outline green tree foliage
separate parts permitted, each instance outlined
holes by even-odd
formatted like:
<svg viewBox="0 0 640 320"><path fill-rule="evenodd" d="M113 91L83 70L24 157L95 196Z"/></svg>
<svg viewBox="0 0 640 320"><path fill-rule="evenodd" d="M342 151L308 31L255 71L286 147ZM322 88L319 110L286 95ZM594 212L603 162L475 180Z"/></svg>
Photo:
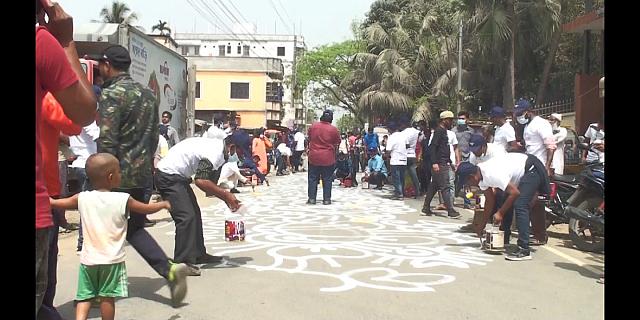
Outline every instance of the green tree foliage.
<svg viewBox="0 0 640 320"><path fill-rule="evenodd" d="M111 8L105 6L100 12L100 16L103 20L103 22L107 23L130 24L136 21L137 17L136 13L132 12L126 3L117 1L113 1Z"/></svg>
<svg viewBox="0 0 640 320"><path fill-rule="evenodd" d="M169 34L171 33L171 29L167 26L167 23L168 22L159 20L158 24L154 25L152 28L152 32L156 30L158 30L159 31L161 35Z"/></svg>
<svg viewBox="0 0 640 320"><path fill-rule="evenodd" d="M346 132L355 130L357 128L362 128L362 127L359 121L355 119L352 115L348 114L344 114L341 118L337 120L336 125L338 129L342 132Z"/></svg>

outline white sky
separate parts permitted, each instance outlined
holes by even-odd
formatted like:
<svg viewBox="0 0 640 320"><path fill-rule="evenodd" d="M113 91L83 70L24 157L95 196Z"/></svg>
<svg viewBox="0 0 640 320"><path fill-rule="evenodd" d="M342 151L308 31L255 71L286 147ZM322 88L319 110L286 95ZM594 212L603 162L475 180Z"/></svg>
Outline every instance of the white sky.
<svg viewBox="0 0 640 320"><path fill-rule="evenodd" d="M183 32L200 32L225 33L222 23L232 29L234 18L230 15L226 17L223 4L230 10L241 23L247 21L257 25L257 32L261 34L273 34L275 30L279 34L293 34L294 23L297 35L302 28L302 34L309 49L319 45L351 39L351 24L353 20L362 21L374 0L122 0L139 16L136 25L142 25L150 34L152 25L158 24L158 20L167 21L172 31ZM74 24L78 25L100 19L99 12L106 5L111 6L112 0L57 0L61 5L74 19ZM211 23L193 8L192 4L204 8L202 12L208 15ZM220 19L215 18L203 5L207 4ZM275 12L274 6L288 25L286 27ZM236 11L231 2L240 12Z"/></svg>

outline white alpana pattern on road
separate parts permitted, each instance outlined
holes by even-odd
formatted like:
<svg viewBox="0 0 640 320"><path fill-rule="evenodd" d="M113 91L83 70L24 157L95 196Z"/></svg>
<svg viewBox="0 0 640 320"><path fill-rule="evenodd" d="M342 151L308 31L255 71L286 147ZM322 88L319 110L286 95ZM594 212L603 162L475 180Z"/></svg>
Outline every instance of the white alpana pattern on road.
<svg viewBox="0 0 640 320"><path fill-rule="evenodd" d="M332 192L333 204L328 206L321 205L322 193L320 186L318 193L318 204L313 206L305 204L307 197L307 174L303 173L284 177L272 182L270 187L260 185L253 194L247 187L237 196L248 208L245 218L246 240L242 242L226 242L224 238L224 220L228 210L223 202L202 209L205 242L208 252L231 257L227 263L260 271L266 270L309 275L327 278L327 286L318 289L325 292L339 292L361 287L376 289L409 292L424 292L435 291L433 287L453 282L456 277L442 272L453 268L466 269L492 261L491 256L480 251L478 238L454 231L462 224L433 220L443 218L419 218L414 224L407 221L409 215L417 216L419 212L400 201L396 201L380 197L381 191L334 187ZM250 257L246 263L235 263L234 257ZM173 236L173 231L166 234Z"/></svg>

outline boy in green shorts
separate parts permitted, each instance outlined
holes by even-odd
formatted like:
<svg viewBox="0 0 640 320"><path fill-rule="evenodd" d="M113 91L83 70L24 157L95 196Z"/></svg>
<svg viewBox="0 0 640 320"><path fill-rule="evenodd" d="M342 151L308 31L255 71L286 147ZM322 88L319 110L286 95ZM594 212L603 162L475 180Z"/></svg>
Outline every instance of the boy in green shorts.
<svg viewBox="0 0 640 320"><path fill-rule="evenodd" d="M67 209L79 209L83 229L84 243L80 258L81 262L78 281L76 319L87 319L92 299L101 298L100 306L102 319L115 319L115 297L128 297L127 287L128 283L125 262L125 254L124 245L127 232L127 222L129 211L142 214L151 214L163 209L171 210L169 202L165 201L149 204L145 204L135 200L127 193L111 192L112 188L117 188L121 181L121 174L118 160L113 155L105 153L99 153L88 157L86 164L86 172L95 191L86 191L64 199L50 199L51 205L56 208ZM182 264L172 266L175 276L181 278L176 283L175 294L183 298L186 293L186 266Z"/></svg>

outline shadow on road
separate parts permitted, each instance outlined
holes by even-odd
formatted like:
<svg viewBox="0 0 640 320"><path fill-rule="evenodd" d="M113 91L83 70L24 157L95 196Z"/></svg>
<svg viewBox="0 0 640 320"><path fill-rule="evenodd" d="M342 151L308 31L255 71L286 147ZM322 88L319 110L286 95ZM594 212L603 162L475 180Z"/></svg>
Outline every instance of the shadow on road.
<svg viewBox="0 0 640 320"><path fill-rule="evenodd" d="M565 233L561 233L547 230L547 234L549 237L564 240L570 240L570 238L569 234Z"/></svg>
<svg viewBox="0 0 640 320"><path fill-rule="evenodd" d="M129 277L129 297L139 297L143 299L154 301L163 304L171 306L171 301L169 297L169 292L167 282L164 278L133 277ZM166 297L157 293L165 287ZM188 305L184 302L177 306L182 307Z"/></svg>
<svg viewBox="0 0 640 320"><path fill-rule="evenodd" d="M206 264L201 266L201 269L208 269L231 268L236 268L242 265L244 265L248 262L253 260L253 258L249 257L238 257L230 258L226 255L221 263L213 264Z"/></svg>
<svg viewBox="0 0 640 320"><path fill-rule="evenodd" d="M589 270L575 264L569 263L559 262L555 262L554 265L563 269L577 272L583 276L586 277L594 279L599 279L600 275L593 272ZM588 266L604 273L603 267L594 265L590 265Z"/></svg>

